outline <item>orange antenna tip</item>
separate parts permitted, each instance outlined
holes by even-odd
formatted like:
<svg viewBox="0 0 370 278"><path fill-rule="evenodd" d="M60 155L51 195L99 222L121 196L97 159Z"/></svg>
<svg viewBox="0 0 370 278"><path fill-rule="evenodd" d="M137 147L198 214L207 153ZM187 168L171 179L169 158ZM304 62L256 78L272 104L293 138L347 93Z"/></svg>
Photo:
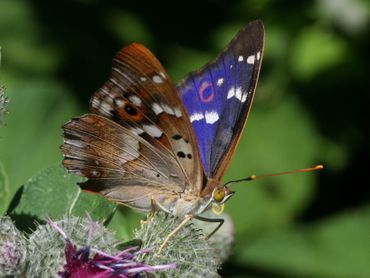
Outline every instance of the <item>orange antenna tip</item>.
<svg viewBox="0 0 370 278"><path fill-rule="evenodd" d="M247 178L249 180L254 180L258 177L256 175L252 175Z"/></svg>
<svg viewBox="0 0 370 278"><path fill-rule="evenodd" d="M252 175L246 178L230 181L225 184L225 186L235 183L238 183L244 181L252 181L258 179L269 177L278 176L289 174L297 173L302 172L308 172L323 169L324 167L324 166L320 164L313 167L300 169L296 170L287 171L278 173L261 175Z"/></svg>

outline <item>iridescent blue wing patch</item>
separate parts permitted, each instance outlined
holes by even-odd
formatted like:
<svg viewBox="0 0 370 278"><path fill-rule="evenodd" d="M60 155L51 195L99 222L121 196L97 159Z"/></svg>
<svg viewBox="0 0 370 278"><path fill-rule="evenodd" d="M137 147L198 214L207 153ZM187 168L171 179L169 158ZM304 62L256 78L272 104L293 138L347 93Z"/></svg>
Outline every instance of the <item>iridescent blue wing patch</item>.
<svg viewBox="0 0 370 278"><path fill-rule="evenodd" d="M264 28L261 21L253 21L241 30L239 32L220 55L212 62L206 65L198 71L192 73L179 83L177 87L188 113L197 138L201 158L205 173L209 177L220 179L225 171L234 152L242 131L245 125L252 102L262 60L264 41Z"/></svg>

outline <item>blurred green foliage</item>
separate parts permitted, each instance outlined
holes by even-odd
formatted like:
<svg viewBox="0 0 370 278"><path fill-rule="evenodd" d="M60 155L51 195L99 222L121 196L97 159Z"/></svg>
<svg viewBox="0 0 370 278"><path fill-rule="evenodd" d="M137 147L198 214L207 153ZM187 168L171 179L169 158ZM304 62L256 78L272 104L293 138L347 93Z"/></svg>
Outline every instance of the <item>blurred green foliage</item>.
<svg viewBox="0 0 370 278"><path fill-rule="evenodd" d="M243 25L256 18L264 20L266 31L265 56L255 101L244 135L224 180L309 166L319 163L325 164L326 168L320 172L273 178L235 186L237 193L228 203L226 210L234 220L236 239L233 255L224 266L221 275L228 277L370 277L370 243L369 209L370 191L366 175L370 161L370 97L369 68L370 30L369 26L370 4L364 0L274 1L270 0L228 1L145 2L84 0L55 2L51 5L48 1L2 0L0 4L0 43L1 49L0 86L5 84L10 102L7 107L9 113L4 120L6 126L0 126L0 161L3 165L0 174L0 208L3 213L16 191L32 176L45 167L60 162L61 125L72 117L87 113L90 96L109 76L111 60L117 50L133 41L144 43L157 55L175 81L211 60ZM109 224L124 238L129 237L123 222L134 228L141 216L121 207Z"/></svg>
<svg viewBox="0 0 370 278"><path fill-rule="evenodd" d="M2 164L0 164L0 210L1 212L5 211L8 206L9 201L10 197L9 190L9 186L6 174L3 168Z"/></svg>

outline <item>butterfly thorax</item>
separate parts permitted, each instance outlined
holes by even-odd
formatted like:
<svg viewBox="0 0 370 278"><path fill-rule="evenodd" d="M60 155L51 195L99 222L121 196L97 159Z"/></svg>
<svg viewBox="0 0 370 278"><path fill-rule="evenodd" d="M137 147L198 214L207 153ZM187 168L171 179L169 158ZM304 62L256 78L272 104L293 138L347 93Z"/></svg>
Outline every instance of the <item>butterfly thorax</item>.
<svg viewBox="0 0 370 278"><path fill-rule="evenodd" d="M178 192L173 192L173 194L169 194L163 195L153 196L153 199L158 208L169 213L173 215L181 218L188 214L195 215L199 215L208 209L213 205L217 206L223 204L228 198L232 196L234 192L232 191L217 180L213 179L209 179L205 181L204 188L200 194L193 194L195 193L190 191Z"/></svg>

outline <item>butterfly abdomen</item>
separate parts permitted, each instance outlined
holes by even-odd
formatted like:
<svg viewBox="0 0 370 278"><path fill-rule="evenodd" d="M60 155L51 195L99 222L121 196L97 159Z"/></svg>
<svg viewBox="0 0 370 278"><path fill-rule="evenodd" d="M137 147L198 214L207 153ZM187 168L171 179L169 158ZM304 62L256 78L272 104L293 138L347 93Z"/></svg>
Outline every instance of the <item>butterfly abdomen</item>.
<svg viewBox="0 0 370 278"><path fill-rule="evenodd" d="M167 195L168 196L154 196L158 208L168 213L180 218L184 218L187 215L198 215L205 211L209 207L211 200L207 198L203 198L195 195L191 193L176 193L171 196Z"/></svg>

